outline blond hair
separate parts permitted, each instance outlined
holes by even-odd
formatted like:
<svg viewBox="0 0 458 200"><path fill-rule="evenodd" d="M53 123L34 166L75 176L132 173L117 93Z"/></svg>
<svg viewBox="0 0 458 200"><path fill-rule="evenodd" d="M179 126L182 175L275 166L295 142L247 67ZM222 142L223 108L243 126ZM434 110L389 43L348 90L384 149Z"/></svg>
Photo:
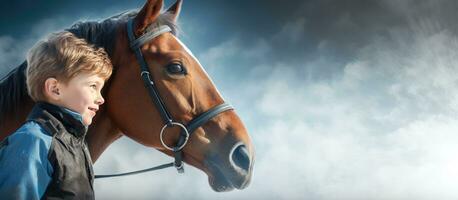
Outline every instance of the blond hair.
<svg viewBox="0 0 458 200"><path fill-rule="evenodd" d="M112 70L112 64L107 54L103 48L97 48L89 44L83 39L77 38L71 32L63 31L65 32L52 33L44 40L38 42L28 51L27 59L28 67L26 71L28 94L35 101L45 101L46 97L44 94L44 84L47 79L52 77L66 84L74 77L83 72L97 75L106 80L111 76Z"/></svg>

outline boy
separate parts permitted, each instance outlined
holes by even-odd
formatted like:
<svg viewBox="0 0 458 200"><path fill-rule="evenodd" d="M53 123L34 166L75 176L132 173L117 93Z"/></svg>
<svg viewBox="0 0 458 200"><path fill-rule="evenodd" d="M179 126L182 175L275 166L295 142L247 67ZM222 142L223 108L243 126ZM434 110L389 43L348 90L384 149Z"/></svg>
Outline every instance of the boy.
<svg viewBox="0 0 458 200"><path fill-rule="evenodd" d="M92 162L86 145L85 138L86 131L97 111L104 102L101 92L104 83L110 76L112 72L112 65L104 49L98 49L86 43L83 39L79 39L69 32L52 33L45 41L38 42L29 52L27 58L28 66L26 74L27 78L27 86L29 95L36 103L28 117L26 123L14 133L4 140L0 146L0 199L94 199Z"/></svg>

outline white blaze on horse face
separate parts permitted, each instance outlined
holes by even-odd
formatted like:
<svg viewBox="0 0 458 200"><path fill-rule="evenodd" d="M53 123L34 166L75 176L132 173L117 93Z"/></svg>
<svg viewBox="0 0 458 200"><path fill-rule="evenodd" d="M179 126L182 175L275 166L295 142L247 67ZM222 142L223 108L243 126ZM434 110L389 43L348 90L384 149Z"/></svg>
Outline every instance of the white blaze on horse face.
<svg viewBox="0 0 458 200"><path fill-rule="evenodd" d="M198 64L201 69L212 85L214 85L214 84L210 77L199 61L194 55L182 41L178 38L174 36L173 36L178 42L185 50ZM219 94L217 95L223 99L221 94L216 87L214 87L216 92Z"/></svg>

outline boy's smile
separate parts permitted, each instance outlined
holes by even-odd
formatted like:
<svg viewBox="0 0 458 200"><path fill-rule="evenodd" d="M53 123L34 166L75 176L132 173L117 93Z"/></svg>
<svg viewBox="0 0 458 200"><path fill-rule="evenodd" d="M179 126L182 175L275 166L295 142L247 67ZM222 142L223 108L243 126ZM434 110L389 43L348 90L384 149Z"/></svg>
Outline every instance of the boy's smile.
<svg viewBox="0 0 458 200"><path fill-rule="evenodd" d="M104 84L104 79L99 76L95 74L84 73L80 73L68 81L68 83L59 83L58 90L58 94L59 98L55 103L61 106L65 107L78 113L82 115L82 120L83 124L87 126L92 123L92 119L96 114L98 110L100 105L104 104L104 100L101 94L101 90Z"/></svg>

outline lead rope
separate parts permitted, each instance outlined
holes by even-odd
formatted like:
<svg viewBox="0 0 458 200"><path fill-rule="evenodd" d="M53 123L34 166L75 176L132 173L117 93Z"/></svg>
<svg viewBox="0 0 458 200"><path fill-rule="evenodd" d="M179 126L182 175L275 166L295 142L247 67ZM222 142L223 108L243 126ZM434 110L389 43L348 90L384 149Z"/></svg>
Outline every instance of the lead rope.
<svg viewBox="0 0 458 200"><path fill-rule="evenodd" d="M124 173L115 174L105 175L95 175L95 179L102 178L108 178L112 177L125 176L138 174L147 172L152 171L153 171L170 167L173 167L175 165L174 162L172 162L170 163L164 164L154 167L141 170Z"/></svg>

